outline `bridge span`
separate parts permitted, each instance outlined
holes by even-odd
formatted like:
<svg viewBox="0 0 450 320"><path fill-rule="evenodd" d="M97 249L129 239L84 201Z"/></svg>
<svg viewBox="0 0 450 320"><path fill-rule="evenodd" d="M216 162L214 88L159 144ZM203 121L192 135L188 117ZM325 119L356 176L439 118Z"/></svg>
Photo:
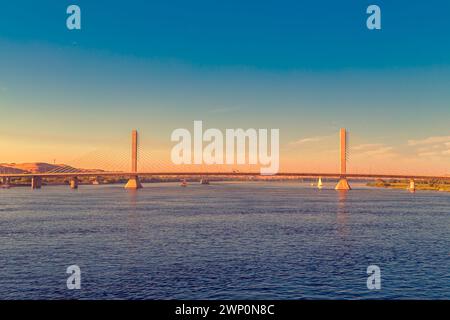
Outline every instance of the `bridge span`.
<svg viewBox="0 0 450 320"><path fill-rule="evenodd" d="M213 176L219 177L242 176L262 176L260 172L228 171L182 171L178 172L174 171L149 171L138 171L138 134L136 130L132 130L131 153L131 171L113 171L91 170L93 171L75 169L63 172L20 173L0 173L0 177L1 187L9 186L10 180L17 178L27 178L31 179L31 186L34 190L42 187L42 178L60 178L69 179L69 184L72 189L76 189L79 183L78 178L85 177L95 177L97 181L100 177L126 177L129 179L124 188L135 189L143 188L138 177L151 176L196 176L200 177ZM347 163L347 144L348 137L346 129L342 128L340 131L340 173L329 173L323 172L319 173L309 172L281 172L270 176L278 177L318 178L318 187L320 188L322 183L321 178L328 178L339 179L335 190L349 190L351 189L348 179L406 179L410 180L409 191L415 191L415 180L439 180L450 181L450 176L413 175L397 174L348 173L346 165Z"/></svg>
<svg viewBox="0 0 450 320"><path fill-rule="evenodd" d="M0 178L31 178L35 177L46 178L62 178L85 177L122 177L143 176L227 176L264 176L257 172L131 172L115 172L99 171L87 172L83 171L81 172L59 173L16 173L0 174ZM343 178L352 179L403 179L426 180L441 180L450 181L450 176L446 175L442 176L422 175L388 174L370 174L360 173L356 174L348 173L344 175L340 173L320 173L286 172L281 172L270 176L271 177L291 177L314 178L334 178L339 179Z"/></svg>
<svg viewBox="0 0 450 320"><path fill-rule="evenodd" d="M19 174L15 173L5 174L0 174L0 177L4 184L8 184L11 178L31 178L31 186L34 190L42 187L42 178L62 178L69 179L70 187L74 189L78 188L78 178L85 177L92 177L96 178L103 177L128 177L136 187L136 181L139 181L138 177L161 176L179 176L208 177L214 176L216 177L263 176L258 172L139 172L135 171L125 172L116 172L99 171L95 172L82 172L60 173L31 173ZM325 173L291 172L281 172L270 177L287 177L310 178L315 178L319 179L324 178L339 179L337 190L343 190L338 188L343 179L353 179L357 180L364 179L395 179L410 180L409 191L415 191L415 180L439 180L450 181L450 176L409 175L397 174L367 174L361 173L355 174L347 173L343 175L340 173ZM139 183L139 187L126 188L133 189L137 189L143 186ZM128 187L130 182L127 182Z"/></svg>

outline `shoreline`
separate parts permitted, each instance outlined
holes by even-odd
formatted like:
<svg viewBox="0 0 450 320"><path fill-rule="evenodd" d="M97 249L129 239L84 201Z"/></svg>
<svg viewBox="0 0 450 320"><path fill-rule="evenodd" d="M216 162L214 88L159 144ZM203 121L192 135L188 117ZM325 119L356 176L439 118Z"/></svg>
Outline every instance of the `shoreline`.
<svg viewBox="0 0 450 320"><path fill-rule="evenodd" d="M415 191L427 191L446 192L450 192L450 183L439 181L416 181L415 186ZM372 181L365 184L370 187L378 188L395 189L401 189L408 190L409 182L404 181L392 180L385 181L381 179L377 179L376 181Z"/></svg>

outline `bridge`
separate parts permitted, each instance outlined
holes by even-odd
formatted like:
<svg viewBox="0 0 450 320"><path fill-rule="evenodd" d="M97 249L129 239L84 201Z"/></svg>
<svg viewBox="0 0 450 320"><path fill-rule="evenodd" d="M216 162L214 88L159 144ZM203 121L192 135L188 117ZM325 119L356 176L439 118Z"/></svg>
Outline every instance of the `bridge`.
<svg viewBox="0 0 450 320"><path fill-rule="evenodd" d="M84 177L92 177L96 179L100 177L128 177L128 181L125 186L126 189L139 189L143 187L138 177L159 176L193 176L206 177L215 176L219 177L242 176L260 176L260 172L230 171L138 171L138 132L133 129L131 137L131 170L127 171L102 171L104 170L92 171L62 170L62 172L53 171L38 173L0 173L0 177L3 186L8 186L12 178L26 178L31 180L31 189L39 189L42 185L42 179L49 178L62 178L69 179L69 184L72 189L78 188L79 178ZM359 174L347 173L348 137L347 132L345 128L340 128L340 150L339 154L340 170L338 173L315 172L280 172L272 176L280 177L318 178L319 182L318 186L321 187L321 178L328 178L339 179L335 189L338 190L352 190L347 179L408 179L410 182L408 190L415 192L415 180L441 180L450 181L450 176L411 175L397 174Z"/></svg>

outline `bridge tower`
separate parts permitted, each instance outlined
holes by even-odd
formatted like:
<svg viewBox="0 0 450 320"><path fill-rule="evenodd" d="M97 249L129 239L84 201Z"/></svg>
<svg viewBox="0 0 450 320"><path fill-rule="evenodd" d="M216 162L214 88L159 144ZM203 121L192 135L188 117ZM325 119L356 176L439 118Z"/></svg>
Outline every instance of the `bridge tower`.
<svg viewBox="0 0 450 320"><path fill-rule="evenodd" d="M132 140L131 161L131 172L133 173L137 173L137 169L138 147L138 134L137 130L133 130L132 133ZM142 188L142 186L137 175L138 174L131 176L125 186L126 189L137 189Z"/></svg>
<svg viewBox="0 0 450 320"><path fill-rule="evenodd" d="M351 188L347 180L346 175L347 174L346 170L347 156L347 132L345 128L341 128L340 131L340 179L338 183L335 188L337 190L351 190Z"/></svg>

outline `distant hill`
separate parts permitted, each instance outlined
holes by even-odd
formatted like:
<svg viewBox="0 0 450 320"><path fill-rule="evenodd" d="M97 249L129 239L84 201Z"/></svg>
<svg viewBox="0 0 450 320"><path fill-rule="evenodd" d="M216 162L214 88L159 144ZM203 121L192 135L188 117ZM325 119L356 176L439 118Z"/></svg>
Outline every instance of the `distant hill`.
<svg viewBox="0 0 450 320"><path fill-rule="evenodd" d="M0 164L0 173L5 174L14 174L27 173L27 171L19 169L13 167L5 166L2 164Z"/></svg>
<svg viewBox="0 0 450 320"><path fill-rule="evenodd" d="M54 173L61 172L80 172L99 171L103 170L88 170L76 168L63 164L52 164L40 162L34 162L32 163L4 163L0 164L0 173L41 173L56 172Z"/></svg>

